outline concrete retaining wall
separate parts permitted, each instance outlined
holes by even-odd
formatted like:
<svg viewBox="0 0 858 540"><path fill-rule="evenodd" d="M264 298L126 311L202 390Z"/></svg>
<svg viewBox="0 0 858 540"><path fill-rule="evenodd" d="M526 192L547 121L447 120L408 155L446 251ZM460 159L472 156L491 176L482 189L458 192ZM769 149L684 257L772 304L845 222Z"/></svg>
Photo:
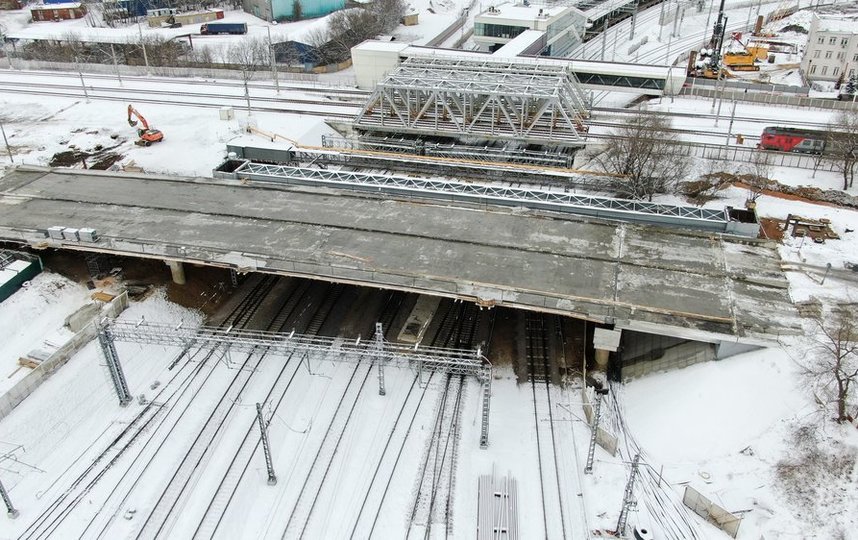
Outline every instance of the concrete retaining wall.
<svg viewBox="0 0 858 540"><path fill-rule="evenodd" d="M71 339L58 349L46 360L34 369L0 397L0 421L4 418L57 370L62 366L91 340L97 335L95 323L100 317L116 317L126 309L128 305L127 293L123 293L104 306L100 312L96 313L85 327L74 335Z"/></svg>
<svg viewBox="0 0 858 540"><path fill-rule="evenodd" d="M622 377L625 382L651 373L660 372L682 368L699 363L716 359L715 344L700 342L687 342L665 349L663 355L657 359L637 362L629 365L622 365Z"/></svg>

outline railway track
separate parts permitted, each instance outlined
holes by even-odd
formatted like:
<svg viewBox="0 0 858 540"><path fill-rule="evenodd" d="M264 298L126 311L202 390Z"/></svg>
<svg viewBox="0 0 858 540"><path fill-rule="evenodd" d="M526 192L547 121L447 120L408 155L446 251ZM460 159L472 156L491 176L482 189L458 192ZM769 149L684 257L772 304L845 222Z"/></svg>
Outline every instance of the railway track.
<svg viewBox="0 0 858 540"><path fill-rule="evenodd" d="M92 461L90 465L76 477L21 534L20 539L45 538L55 533L71 513L101 480L132 447L139 443L144 432L151 435L134 459L155 439L152 435L163 425L169 415L159 413L167 408L167 404L180 402L200 376L204 383L212 373L217 362L209 362L218 353L212 349L192 369L188 369L197 353L188 356L189 361L183 364L161 388L148 404L129 423ZM260 280L245 298L241 300L224 321L225 325L233 324L258 307L258 299L268 283ZM179 358L186 355L184 351L179 354ZM195 395L199 388L190 393ZM116 487L109 494L115 493Z"/></svg>
<svg viewBox="0 0 858 540"><path fill-rule="evenodd" d="M548 343L548 330L544 314L530 313L526 315L525 327L526 333L526 354L533 401L540 488L542 516L544 526L545 538L567 538L568 534L560 476L561 470L558 461L551 391L551 373ZM560 524L559 531L557 525L558 515Z"/></svg>
<svg viewBox="0 0 858 540"><path fill-rule="evenodd" d="M225 106L245 107L246 101L243 96L189 94L185 92L155 92L147 90L135 93L125 89L106 88L98 89L87 87L87 96L85 96L81 85L41 85L37 87L26 83L11 83L0 80L0 93L7 93L80 99L85 98L101 101L114 101L142 103L162 105L178 105L197 108L221 108ZM354 105L342 103L333 103L322 101L304 100L299 103L307 107L302 108L288 107L292 103L298 102L293 100L251 96L251 110L259 112L274 112L348 119L352 119L358 110ZM261 101L267 103L282 103L288 106L259 106L252 103ZM149 97L153 94L164 96L164 99ZM193 99L210 99L210 102L200 101L193 101ZM170 95L174 99L166 99ZM328 110L319 110L324 107Z"/></svg>
<svg viewBox="0 0 858 540"><path fill-rule="evenodd" d="M281 538L303 538L315 514L319 500L326 488L335 489L329 487L328 476L338 456L341 443L347 435L351 420L362 399L362 394L374 364L367 362L357 362L352 370L347 384L337 404L318 449L302 483L283 530ZM404 293L390 291L378 319L388 333L390 323L395 317L405 297ZM389 437L395 432L405 406L404 402ZM410 399L414 383L406 396L405 403ZM366 341L368 346L372 341Z"/></svg>
<svg viewBox="0 0 858 540"><path fill-rule="evenodd" d="M462 410L466 386L465 376L449 374L444 375L443 389L436 403L432 430L421 460L408 522L408 538L429 538L440 524L444 527L440 534L446 537L453 533L453 502ZM450 302L431 346L468 348L473 345L480 312L473 304Z"/></svg>
<svg viewBox="0 0 858 540"><path fill-rule="evenodd" d="M122 75L123 85L127 82L154 83L161 85L204 86L209 88L214 87L225 87L239 89L243 92L244 85L243 81L217 78L197 78L133 75ZM367 98L372 92L365 90L342 86L326 86L315 83L301 83L287 79L279 82L280 91L296 91L348 98ZM6 72L16 76L36 78L41 77L66 78L78 81L80 76L77 72L61 71L29 70L4 70L0 73ZM276 91L277 87L273 82L265 81L248 81L249 89L256 90ZM85 79L93 79L118 82L116 74L95 73L83 72ZM212 71L216 75L216 70Z"/></svg>
<svg viewBox="0 0 858 540"><path fill-rule="evenodd" d="M192 494L192 485L205 468L202 464L210 458L214 448L214 442L221 434L248 386L252 375L258 371L267 356L267 350L261 350L247 355L224 393L219 400L201 429L143 524L136 538L156 538L170 535L172 528L179 519L184 505ZM299 291L299 287L292 286L265 329L269 331L284 331L283 327L273 327L274 321L285 311L289 313L283 325L288 325L290 320L301 317L314 302L312 288ZM285 360L278 376L268 391L269 396L281 378L294 355L290 355ZM333 304L323 302L317 310L329 312ZM249 422L250 427L245 433L247 438L253 427L254 419ZM325 296L329 294L333 286L325 284ZM240 453L244 444L240 444L236 453ZM218 500L219 488L212 500Z"/></svg>

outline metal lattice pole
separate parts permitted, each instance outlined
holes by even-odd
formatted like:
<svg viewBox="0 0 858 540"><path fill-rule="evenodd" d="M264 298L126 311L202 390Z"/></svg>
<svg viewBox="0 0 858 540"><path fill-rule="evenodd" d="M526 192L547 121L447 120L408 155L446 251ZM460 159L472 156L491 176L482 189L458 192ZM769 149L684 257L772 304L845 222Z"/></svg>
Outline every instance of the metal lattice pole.
<svg viewBox="0 0 858 540"><path fill-rule="evenodd" d="M584 471L585 474L592 474L593 465L601 412L601 399L604 392L598 390L595 397L596 401L594 409L594 415L591 430L591 437L589 445L587 459Z"/></svg>
<svg viewBox="0 0 858 540"><path fill-rule="evenodd" d="M633 499L634 484L638 470L640 458L640 453L637 453L634 458L632 463L630 476L626 486L621 511L618 520L616 534L622 537L625 533L628 517L629 510L635 506Z"/></svg>
<svg viewBox="0 0 858 540"><path fill-rule="evenodd" d="M385 395L384 372L384 357L380 354L376 357L376 361L378 370L379 395ZM375 350L380 353L384 350L384 339L382 324L377 322L375 326Z"/></svg>
<svg viewBox="0 0 858 540"><path fill-rule="evenodd" d="M488 444L489 414L490 416L490 401L491 389L490 376L483 381L482 388L482 411L481 424L480 447L483 448L487 448Z"/></svg>
<svg viewBox="0 0 858 540"><path fill-rule="evenodd" d="M491 385L492 371L490 366L484 367L481 374L482 386L482 407L481 424L480 447L487 448L488 444L488 436L490 413L490 407ZM482 354L481 347L478 347L475 353L475 357L478 361L482 359Z"/></svg>
<svg viewBox="0 0 858 540"><path fill-rule="evenodd" d="M103 354L107 363L107 366L119 400L120 406L125 406L132 400L122 368L114 344L114 339L110 331L105 325L101 325L98 334L98 339L102 349Z"/></svg>
<svg viewBox="0 0 858 540"><path fill-rule="evenodd" d="M257 417L260 429L264 454L268 475L268 479L267 481L269 485L274 485L278 482L274 470L273 465L267 432L267 426L263 416L261 403L256 403Z"/></svg>
<svg viewBox="0 0 858 540"><path fill-rule="evenodd" d="M9 518L13 519L18 517L19 513L17 509L15 509L7 492L4 486L0 480L0 494L7 509L7 514Z"/></svg>

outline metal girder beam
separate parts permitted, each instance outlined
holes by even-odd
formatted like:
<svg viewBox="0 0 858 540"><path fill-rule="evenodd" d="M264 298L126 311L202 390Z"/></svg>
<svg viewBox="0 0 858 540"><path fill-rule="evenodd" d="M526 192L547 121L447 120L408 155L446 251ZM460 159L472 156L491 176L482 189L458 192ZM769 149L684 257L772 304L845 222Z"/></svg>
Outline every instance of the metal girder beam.
<svg viewBox="0 0 858 540"><path fill-rule="evenodd" d="M563 212L591 215L636 222L679 224L710 230L725 230L729 221L726 209L709 209L692 206L684 206L614 198L589 196L531 188L508 187L499 185L484 185L446 180L317 169L253 163L249 162L235 171L239 178L280 180L319 185L324 184L345 188L377 192L381 191L403 196L450 199L451 194L464 201L534 208Z"/></svg>
<svg viewBox="0 0 858 540"><path fill-rule="evenodd" d="M491 364L485 358L471 350L424 347L413 348L395 344L388 344L380 351L373 344L345 341L339 338L236 329L227 329L216 327L187 328L143 321L130 321L109 319L104 323L114 341L156 344L166 346L208 348L227 345L231 351L250 353L265 349L272 353L287 354L294 352L315 352L327 355L335 354L334 360L352 363L375 359L387 365L410 368L420 365L426 369L460 375L476 376L481 382L491 375Z"/></svg>

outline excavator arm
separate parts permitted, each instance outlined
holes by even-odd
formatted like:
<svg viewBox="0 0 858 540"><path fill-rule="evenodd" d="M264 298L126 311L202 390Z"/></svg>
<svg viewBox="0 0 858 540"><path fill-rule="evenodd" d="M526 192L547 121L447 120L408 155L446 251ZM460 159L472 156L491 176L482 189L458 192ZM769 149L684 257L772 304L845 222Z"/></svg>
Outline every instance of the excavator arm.
<svg viewBox="0 0 858 540"><path fill-rule="evenodd" d="M149 128L148 122L146 120L130 103L127 110L128 116L128 122L131 127L137 127L138 121L132 118L136 117L142 125L142 130L148 130Z"/></svg>
<svg viewBox="0 0 858 540"><path fill-rule="evenodd" d="M163 133L159 130L150 127L145 118L129 103L127 111L127 121L131 127L136 127L139 139L135 144L143 146L148 146L154 143L162 141L164 137ZM137 127L139 120L140 127Z"/></svg>

